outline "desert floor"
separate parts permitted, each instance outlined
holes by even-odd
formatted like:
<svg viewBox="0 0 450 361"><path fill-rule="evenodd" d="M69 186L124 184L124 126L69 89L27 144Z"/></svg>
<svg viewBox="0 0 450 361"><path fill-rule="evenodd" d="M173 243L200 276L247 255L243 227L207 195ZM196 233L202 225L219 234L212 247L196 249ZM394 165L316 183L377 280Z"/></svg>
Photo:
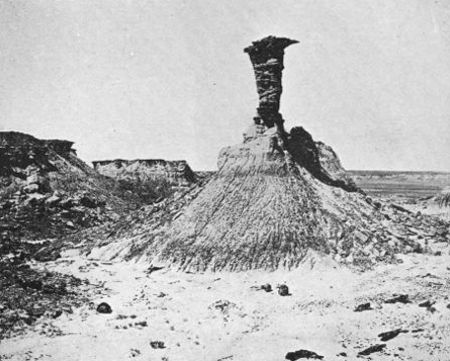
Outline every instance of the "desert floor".
<svg viewBox="0 0 450 361"><path fill-rule="evenodd" d="M260 361L283 360L287 352L306 349L323 356L325 360L358 360L362 358L376 360L450 360L450 355L450 266L449 250L447 244L434 244L435 248L443 251L441 256L414 254L401 257L401 263L394 265L379 265L375 269L361 273L336 264L332 261L311 255L302 267L294 271L188 274L163 269L149 274L143 265L124 263L104 263L67 254L62 259L44 264L46 268L88 279L96 287L94 303L77 309L71 314L64 314L56 319L41 318L22 335L2 341L0 345L0 360L148 360L256 360ZM357 356L359 352L370 346L383 343L387 344L384 349L369 356ZM382 332L400 329L405 331L389 341L381 342L377 335ZM383 303L395 294L408 294L412 303ZM111 305L113 312L109 314L96 313L95 307L103 300ZM279 283L288 285L291 295L279 296L276 287ZM369 301L373 309L354 313L355 306ZM259 291L258 286L268 283L275 289L271 292ZM419 307L419 303L427 300L435 301L434 308ZM150 341L163 341L163 348L152 348Z"/></svg>

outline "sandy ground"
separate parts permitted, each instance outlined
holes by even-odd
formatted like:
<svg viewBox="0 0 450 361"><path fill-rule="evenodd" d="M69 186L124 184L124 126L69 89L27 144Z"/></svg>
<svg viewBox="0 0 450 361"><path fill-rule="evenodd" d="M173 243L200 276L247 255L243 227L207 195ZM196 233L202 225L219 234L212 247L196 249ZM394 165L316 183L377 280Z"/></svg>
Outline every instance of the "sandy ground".
<svg viewBox="0 0 450 361"><path fill-rule="evenodd" d="M0 345L0 360L156 360L256 360L260 361L283 360L287 352L306 348L323 356L325 360L360 360L356 353L372 345L382 343L377 337L379 333L400 328L408 331L387 342L385 350L364 358L376 360L450 360L450 309L446 307L450 302L450 258L447 246L442 244L442 256L414 254L402 257L403 263L395 265L381 265L371 271L360 273L327 261L315 262L313 256L296 271L187 274L162 269L147 275L145 267L139 264L117 263L106 264L95 260L69 256L46 265L48 269L69 273L82 278L87 278L98 287L94 304L77 309L71 314L64 314L56 319L39 319L25 335L2 341ZM412 303L385 304L384 300L401 293L408 294ZM114 311L110 314L98 314L94 307L101 301L107 301ZM288 284L291 295L283 297L276 292L276 284ZM436 301L434 313L417 305L424 300ZM354 312L356 305L370 301L374 310ZM269 293L253 287L270 282L275 291ZM150 341L163 341L165 348L155 349L150 346Z"/></svg>

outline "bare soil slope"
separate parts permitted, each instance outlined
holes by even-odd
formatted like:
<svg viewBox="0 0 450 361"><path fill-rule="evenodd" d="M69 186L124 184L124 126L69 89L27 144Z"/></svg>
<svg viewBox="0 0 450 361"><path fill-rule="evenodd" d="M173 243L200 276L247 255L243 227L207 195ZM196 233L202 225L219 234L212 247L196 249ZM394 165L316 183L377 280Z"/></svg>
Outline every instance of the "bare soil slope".
<svg viewBox="0 0 450 361"><path fill-rule="evenodd" d="M310 249L332 255L339 260L363 265L382 260L390 260L396 252L423 252L425 240L438 236L446 239L448 232L444 223L382 202L375 201L361 193L349 190L350 185L341 179L336 179L324 167L306 162L308 153L302 148L304 143L291 143L291 152L280 152L273 148L273 134L269 128L265 133L236 146L225 148L219 156L219 170L203 188L196 188L185 196L166 201L156 211L154 207L144 209L136 222L130 222L113 230L109 238L100 242L93 252L104 259L134 259L174 266L184 270L226 269L233 270L292 268L298 266Z"/></svg>

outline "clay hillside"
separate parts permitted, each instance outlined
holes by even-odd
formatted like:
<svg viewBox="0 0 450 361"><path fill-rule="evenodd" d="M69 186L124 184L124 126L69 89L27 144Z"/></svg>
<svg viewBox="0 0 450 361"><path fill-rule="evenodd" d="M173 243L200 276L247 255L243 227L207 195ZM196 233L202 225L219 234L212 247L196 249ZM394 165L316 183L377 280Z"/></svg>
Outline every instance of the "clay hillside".
<svg viewBox="0 0 450 361"><path fill-rule="evenodd" d="M114 182L98 173L77 157L72 142L64 140L41 140L29 135L17 132L0 132L0 191L1 221L3 230L17 233L24 238L41 238L58 236L82 228L101 224L110 219L116 219L121 213L127 209L127 201L114 194Z"/></svg>
<svg viewBox="0 0 450 361"><path fill-rule="evenodd" d="M259 99L256 118L245 132L243 142L223 149L218 156L218 171L204 187L195 187L184 194L169 198L157 205L150 206L119 223L100 240L91 251L92 256L107 259L130 259L187 270L232 270L294 268L299 265L308 253L328 255L339 261L363 266L379 261L391 261L397 252L424 252L427 240L448 238L446 226L438 220L408 211L404 208L370 198L357 188L342 167L336 155L330 147L316 141L303 127L295 127L288 131L283 128L284 120L279 112L284 49L298 41L270 36L254 43L245 49L253 65Z"/></svg>
<svg viewBox="0 0 450 361"><path fill-rule="evenodd" d="M0 201L2 229L26 238L57 237L83 229L105 224L109 221L116 221L135 208L158 201L197 182L198 178L185 161L145 160L128 161L124 160L104 161L94 162L94 169L78 158L73 147L73 142L65 140L42 140L29 135L17 132L0 132Z"/></svg>
<svg viewBox="0 0 450 361"><path fill-rule="evenodd" d="M182 191L188 188L200 180L203 177L198 177L184 160L174 161L169 161L161 159L140 159L132 160L117 159L113 160L93 161L94 170L103 175L114 179L122 191L132 194L136 197L143 203L149 204L159 201L169 196L175 192Z"/></svg>

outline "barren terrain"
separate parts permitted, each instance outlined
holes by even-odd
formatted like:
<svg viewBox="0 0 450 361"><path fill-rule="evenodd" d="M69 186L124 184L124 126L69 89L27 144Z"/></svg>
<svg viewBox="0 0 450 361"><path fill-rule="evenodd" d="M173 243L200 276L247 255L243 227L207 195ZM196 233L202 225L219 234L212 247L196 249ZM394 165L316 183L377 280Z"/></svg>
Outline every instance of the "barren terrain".
<svg viewBox="0 0 450 361"><path fill-rule="evenodd" d="M400 256L397 264L380 264L370 270L364 272L338 264L329 257L310 252L300 267L292 271L206 272L197 274L154 269L145 263L99 261L94 253L88 258L79 256L76 251L67 251L60 259L44 263L31 262L32 268L65 274L88 280L89 290L85 291L92 301L56 318L45 315L29 326L24 324L22 332L11 338L0 341L0 360L7 360L212 360L284 360L290 351L307 350L314 352L310 357L323 356L323 360L354 360L363 358L381 360L447 360L450 352L450 283L450 259L448 243L433 243L429 254L410 254ZM112 313L106 314L96 312L96 306L105 301L112 307ZM289 296L279 296L276 286L282 284L289 286ZM380 349L366 356L357 354L377 344ZM393 339L381 341L378 334L393 331ZM397 299L404 302L385 303L399 295L409 295ZM272 290L268 293L260 287L270 283Z"/></svg>
<svg viewBox="0 0 450 361"><path fill-rule="evenodd" d="M163 270L147 273L148 265L125 263L101 263L94 259L84 259L68 254L63 258L45 265L49 270L62 272L89 279L92 285L98 285L93 305L86 305L56 319L42 318L24 335L1 341L1 360L215 360L282 360L288 352L305 349L315 352L326 360L357 360L359 352L373 345L387 344L382 351L374 353L371 357L378 360L446 360L450 351L449 266L448 245L437 244L443 255L435 256L418 254L401 257L401 263L394 265L381 265L373 270L362 273L340 266L326 259L317 262L313 254L295 271L190 274ZM398 329L404 331L390 341L381 342L377 334ZM384 303L396 294L408 294L410 303ZM112 308L112 314L96 313L95 306L105 300ZM288 284L290 295L281 297L274 288L279 284ZM371 309L360 312L354 312L356 306L370 302ZM266 292L257 287L267 283L272 284L273 292ZM428 308L418 305L427 300L437 303ZM152 341L162 341L161 348L152 348ZM58 330L50 333L45 330Z"/></svg>

